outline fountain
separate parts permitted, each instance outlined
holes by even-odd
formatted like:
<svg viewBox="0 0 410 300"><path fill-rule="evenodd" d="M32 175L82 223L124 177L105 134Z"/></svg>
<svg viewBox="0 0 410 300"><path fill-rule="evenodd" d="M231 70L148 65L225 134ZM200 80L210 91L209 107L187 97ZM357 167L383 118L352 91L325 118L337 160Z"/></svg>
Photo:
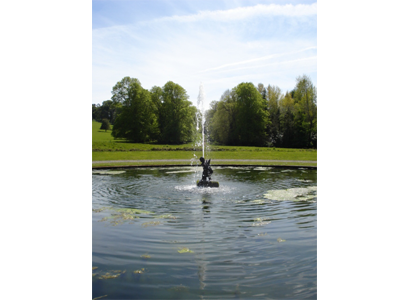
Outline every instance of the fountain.
<svg viewBox="0 0 410 300"><path fill-rule="evenodd" d="M205 143L204 126L205 122L204 103L205 95L203 86L202 82L201 82L199 90L199 93L197 101L197 106L199 110L200 108L202 131L202 150L203 154L202 157L205 157ZM197 131L198 129L198 121L197 123Z"/></svg>
<svg viewBox="0 0 410 300"><path fill-rule="evenodd" d="M219 187L219 182L213 181L211 181L211 177L210 176L213 172L212 168L210 167L210 163L211 159L207 160L206 160L202 157L200 158L201 164L201 165L203 168L202 178L201 180L197 180L197 186L200 187Z"/></svg>
<svg viewBox="0 0 410 300"><path fill-rule="evenodd" d="M201 81L197 103L198 108L202 112L200 113L201 117L202 133L202 151L203 155L200 159L201 165L203 168L202 179L196 182L198 187L219 187L219 183L215 181L211 181L211 177L210 176L213 172L212 168L210 167L210 163L211 159L205 160L205 139L204 128L205 120L204 103L205 95L203 85ZM197 130L199 129L198 122L197 120ZM197 119L199 117L197 114Z"/></svg>

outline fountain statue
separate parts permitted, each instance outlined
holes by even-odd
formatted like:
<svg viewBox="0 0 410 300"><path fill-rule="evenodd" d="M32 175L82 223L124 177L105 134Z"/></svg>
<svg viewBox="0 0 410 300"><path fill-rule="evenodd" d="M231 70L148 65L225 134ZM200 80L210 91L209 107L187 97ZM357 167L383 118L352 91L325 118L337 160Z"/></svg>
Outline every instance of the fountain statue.
<svg viewBox="0 0 410 300"><path fill-rule="evenodd" d="M202 178L199 182L199 180L197 180L197 186L200 187L219 187L219 183L215 181L211 181L211 179L210 175L212 175L213 171L211 167L210 168L210 163L211 159L207 160L206 160L202 157L200 158L201 164L201 165L203 168Z"/></svg>
<svg viewBox="0 0 410 300"><path fill-rule="evenodd" d="M202 179L197 181L197 187L219 187L219 183L211 180L210 176L213 172L212 168L210 167L210 163L211 159L207 160L204 159L205 153L205 135L204 131L205 123L205 118L204 103L205 95L203 85L201 82L200 86L197 105L198 105L197 116L198 121L200 118L202 122L202 152L203 156L200 157L201 165L203 168ZM199 129L199 124L197 120L197 131ZM196 158L195 154L194 155Z"/></svg>

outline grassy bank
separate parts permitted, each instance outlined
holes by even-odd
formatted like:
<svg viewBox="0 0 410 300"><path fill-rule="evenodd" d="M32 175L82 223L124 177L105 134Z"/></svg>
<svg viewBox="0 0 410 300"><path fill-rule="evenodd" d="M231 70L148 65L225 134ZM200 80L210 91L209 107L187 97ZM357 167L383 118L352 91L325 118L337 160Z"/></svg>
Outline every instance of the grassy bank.
<svg viewBox="0 0 410 300"><path fill-rule="evenodd" d="M135 167L142 166L159 166L178 165L182 165L186 166L189 165L188 162L175 162L169 161L161 162L157 162L153 162L145 163L139 163L131 162L133 163L128 162L128 163L123 162L113 163L103 163L93 164L92 167L99 167L97 168L108 167L135 166ZM274 164L265 162L246 162L237 161L233 162L219 162L211 166L220 165L249 165L272 166L272 165L279 166L293 166L308 167L312 167L310 166L316 167L316 164L312 163L300 163L296 162L292 163L276 162ZM192 166L196 166L195 164Z"/></svg>
<svg viewBox="0 0 410 300"><path fill-rule="evenodd" d="M147 160L170 159L183 159L188 161L185 163L174 163L170 162L169 164L187 164L195 155L199 158L202 154L202 149L196 149L194 144L174 145L164 145L150 144L130 143L123 140L115 140L111 135L111 130L100 130L101 123L93 121L92 161L119 160ZM210 151L205 152L206 158L217 159L250 159L273 160L284 160L313 161L317 161L317 151L310 149L294 149L259 147L247 147L241 146L237 147L231 146L219 146L209 145ZM278 165L306 165L302 163L295 163L274 163ZM106 166L121 165L130 165L131 163L110 163ZM143 165L166 164L164 163L140 163ZM255 164L268 165L273 163L252 163L251 164ZM316 163L309 163L308 165L316 166ZM222 164L233 164L232 162L221 163ZM250 164L245 162L234 164Z"/></svg>

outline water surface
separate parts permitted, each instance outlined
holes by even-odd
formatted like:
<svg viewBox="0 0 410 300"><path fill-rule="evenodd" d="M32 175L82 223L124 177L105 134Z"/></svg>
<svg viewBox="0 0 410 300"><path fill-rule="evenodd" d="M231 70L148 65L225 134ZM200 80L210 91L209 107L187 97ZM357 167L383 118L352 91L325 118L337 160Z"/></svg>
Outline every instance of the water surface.
<svg viewBox="0 0 410 300"><path fill-rule="evenodd" d="M220 182L220 188L197 188L194 182L201 177L200 169L186 167L168 168L125 169L121 171L93 171L93 210L92 215L93 227L93 275L92 280L93 298L107 295L103 299L317 299L317 208L316 198L317 170L256 167L214 167L213 180Z"/></svg>

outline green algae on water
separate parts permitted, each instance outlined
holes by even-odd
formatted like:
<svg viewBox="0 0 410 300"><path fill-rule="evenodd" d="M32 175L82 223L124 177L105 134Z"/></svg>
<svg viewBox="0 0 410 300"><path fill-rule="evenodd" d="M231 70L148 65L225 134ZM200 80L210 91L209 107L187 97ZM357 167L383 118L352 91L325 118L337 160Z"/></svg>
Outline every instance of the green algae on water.
<svg viewBox="0 0 410 300"><path fill-rule="evenodd" d="M129 224L132 224L132 221L140 218L138 215L141 214L154 214L154 212L139 209L131 208L120 208L114 209L110 208L115 212L110 215L112 216L105 217L100 220L102 222L109 220L111 225L115 226L123 224L127 221L131 221Z"/></svg>
<svg viewBox="0 0 410 300"><path fill-rule="evenodd" d="M119 277L122 274L112 274L107 272L105 275L102 275L98 278L101 279L111 279Z"/></svg>
<svg viewBox="0 0 410 300"><path fill-rule="evenodd" d="M184 247L182 248L178 248L181 249L177 251L180 253L193 253L195 252L191 250L188 248Z"/></svg>
<svg viewBox="0 0 410 300"><path fill-rule="evenodd" d="M101 207L97 209L94 209L93 207L92 211L96 213L97 213L101 212L105 210L109 210L113 208L111 207Z"/></svg>
<svg viewBox="0 0 410 300"><path fill-rule="evenodd" d="M250 202L258 204L263 204L268 203L266 200L258 199L257 200L253 200Z"/></svg>
<svg viewBox="0 0 410 300"><path fill-rule="evenodd" d="M151 258L151 256L147 254L143 254L145 255L141 255L141 257L147 259Z"/></svg>
<svg viewBox="0 0 410 300"><path fill-rule="evenodd" d="M281 190L270 190L265 194L264 195L265 198L273 200L282 201L306 201L313 202L316 197L317 186L309 186L311 187L301 188L293 188Z"/></svg>
<svg viewBox="0 0 410 300"><path fill-rule="evenodd" d="M126 273L126 270L115 270L107 272L104 274L97 278L100 279L112 279L116 278L125 273Z"/></svg>
<svg viewBox="0 0 410 300"><path fill-rule="evenodd" d="M162 215L156 216L153 218L166 219L176 219L177 217L170 214L164 214Z"/></svg>
<svg viewBox="0 0 410 300"><path fill-rule="evenodd" d="M145 270L143 267L141 270L137 270L133 271L133 273L138 274L142 274L146 271Z"/></svg>
<svg viewBox="0 0 410 300"><path fill-rule="evenodd" d="M154 214L154 212L139 209L131 208L116 208L118 209L114 209L118 212L130 214Z"/></svg>
<svg viewBox="0 0 410 300"><path fill-rule="evenodd" d="M152 221L148 222L145 222L141 224L143 227L154 226L161 225L162 223L158 221Z"/></svg>

